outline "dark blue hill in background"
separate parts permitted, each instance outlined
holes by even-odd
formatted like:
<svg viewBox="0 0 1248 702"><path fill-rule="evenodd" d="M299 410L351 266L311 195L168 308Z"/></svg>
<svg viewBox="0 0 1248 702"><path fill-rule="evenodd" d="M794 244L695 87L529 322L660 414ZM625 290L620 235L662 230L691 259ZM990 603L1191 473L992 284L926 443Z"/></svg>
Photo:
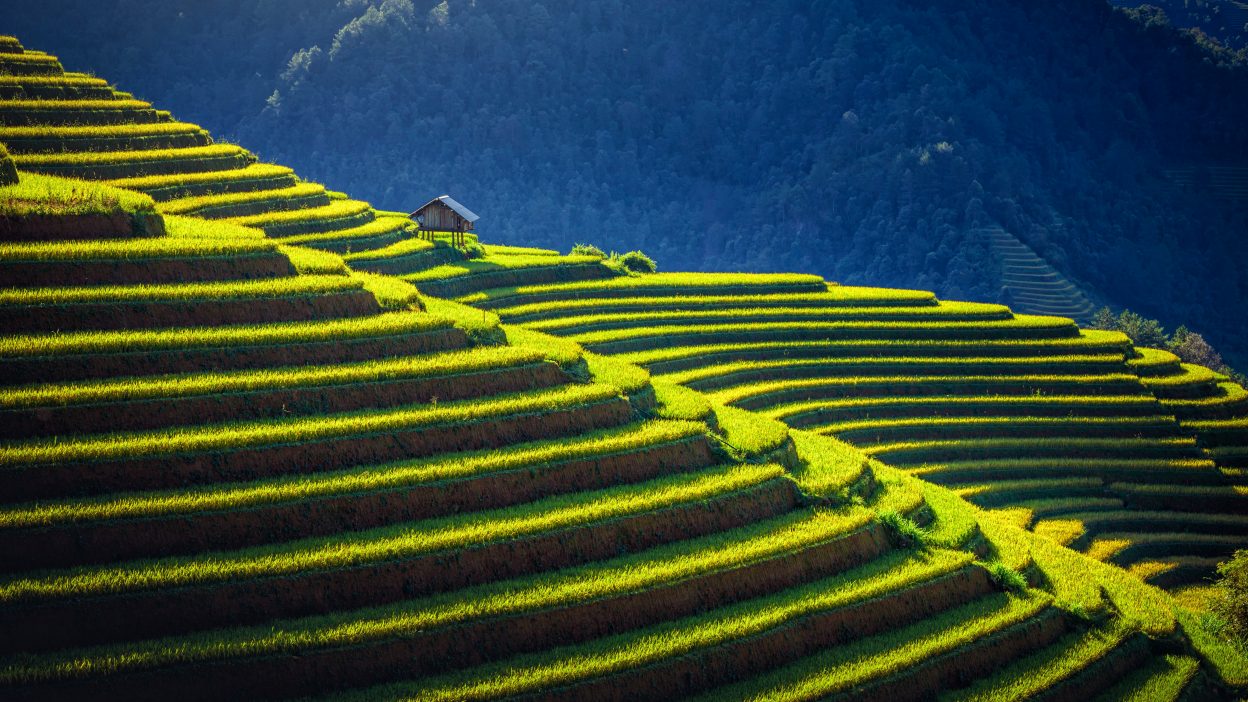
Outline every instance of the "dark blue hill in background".
<svg viewBox="0 0 1248 702"><path fill-rule="evenodd" d="M1202 43L1213 41L1232 52L1242 52L1248 48L1248 3L1241 0L1153 0L1143 4L1136 0L1112 0L1112 4L1125 9L1138 11L1146 24L1165 23L1178 30L1190 32L1195 40Z"/></svg>
<svg viewBox="0 0 1248 702"><path fill-rule="evenodd" d="M580 240L619 250L642 248L671 269L811 271L842 282L930 288L947 298L994 300L1002 296L1002 264L988 232L1004 230L1027 245L1092 299L1200 330L1238 366L1248 358L1242 311L1248 289L1248 75L1240 55L1167 27L1151 9L1128 15L1099 0L1005 3L987 0L665 1L501 0L191 2L44 0L0 8L3 30L59 56L70 70L96 70L147 98L304 174L390 209L405 209L447 191L482 214L483 234L495 241L566 248Z"/></svg>

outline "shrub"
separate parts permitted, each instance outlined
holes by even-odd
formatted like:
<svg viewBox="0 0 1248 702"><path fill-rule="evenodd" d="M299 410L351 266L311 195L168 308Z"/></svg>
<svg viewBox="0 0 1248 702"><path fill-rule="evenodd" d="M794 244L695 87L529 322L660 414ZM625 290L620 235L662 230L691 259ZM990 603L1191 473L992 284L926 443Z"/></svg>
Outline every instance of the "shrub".
<svg viewBox="0 0 1248 702"><path fill-rule="evenodd" d="M917 524L911 519L891 509L881 511L877 516L878 521L889 530L891 539L900 547L917 547L926 551L927 547L928 532Z"/></svg>
<svg viewBox="0 0 1248 702"><path fill-rule="evenodd" d="M610 255L609 263L630 273L647 274L657 272L657 263L643 252L634 250L621 255L614 252Z"/></svg>
<svg viewBox="0 0 1248 702"><path fill-rule="evenodd" d="M1028 583L1025 577L1016 570L999 561L992 561L985 566L994 582L1003 590L1008 592L1019 593L1026 591Z"/></svg>
<svg viewBox="0 0 1248 702"><path fill-rule="evenodd" d="M1217 371L1222 371L1225 367L1221 356L1200 334L1192 332L1182 325L1176 330L1167 346L1169 350L1185 362L1204 366Z"/></svg>
<svg viewBox="0 0 1248 702"><path fill-rule="evenodd" d="M575 256L593 256L601 259L606 258L606 254L601 249L594 245L588 244L576 243L569 254Z"/></svg>
<svg viewBox="0 0 1248 702"><path fill-rule="evenodd" d="M486 252L483 246L478 243L472 242L468 242L463 249L465 256L469 259L481 259L486 256Z"/></svg>
<svg viewBox="0 0 1248 702"><path fill-rule="evenodd" d="M1237 551L1231 559L1218 565L1217 572L1219 577L1215 582L1217 594L1210 606L1212 613L1225 620L1224 634L1240 643L1248 643L1248 549Z"/></svg>

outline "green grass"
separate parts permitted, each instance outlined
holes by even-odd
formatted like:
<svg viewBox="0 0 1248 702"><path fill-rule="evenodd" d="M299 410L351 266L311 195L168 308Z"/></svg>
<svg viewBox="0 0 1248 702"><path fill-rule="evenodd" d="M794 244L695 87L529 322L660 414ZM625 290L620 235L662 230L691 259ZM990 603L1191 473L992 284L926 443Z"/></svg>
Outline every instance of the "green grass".
<svg viewBox="0 0 1248 702"><path fill-rule="evenodd" d="M193 452L210 452L260 446L314 441L411 429L431 425L477 421L485 417L506 414L546 412L609 399L618 395L618 389L604 385L578 385L490 398L327 415L197 426L178 430L167 430L48 440L42 439L0 445L0 469L24 465L122 459L153 458Z"/></svg>
<svg viewBox="0 0 1248 702"><path fill-rule="evenodd" d="M804 389L843 389L851 394L855 387L876 385L917 386L936 388L946 386L952 391L962 385L981 384L998 386L1013 385L1024 387L1037 384L1054 385L1068 385L1074 388L1107 384L1127 384L1135 382L1136 376L1125 374L1067 375L936 375L829 377L791 380L768 381L745 384L708 394L714 401L727 404L758 396L763 396L771 393ZM1029 395L1023 395L1018 399L1030 399ZM899 386L898 392L904 392Z"/></svg>
<svg viewBox="0 0 1248 702"><path fill-rule="evenodd" d="M294 246L280 245L277 249L289 259L297 272L303 275L347 275L351 272L341 257L335 254L318 250ZM378 299L381 304L381 299L376 290L370 289Z"/></svg>
<svg viewBox="0 0 1248 702"><path fill-rule="evenodd" d="M30 126L0 126L0 141L11 139L29 139L36 138L59 139L101 138L127 136L169 135L195 133L203 131L199 125L180 122L164 123L105 125L75 126L52 126L48 125Z"/></svg>
<svg viewBox="0 0 1248 702"><path fill-rule="evenodd" d="M915 371L922 371L925 365L954 366L966 366L968 373L975 371L982 373L994 366L1005 367L1027 365L1043 371L1044 366L1103 362L1104 357L1089 356L989 357L910 356L829 357L818 358L785 358L769 360L753 360L711 364L672 373L663 374L664 379L671 382L683 384L745 372L797 368L823 369L834 370L848 368L858 370L858 376L862 377L875 366L882 367L881 372L896 371L902 368L911 368Z"/></svg>
<svg viewBox="0 0 1248 702"><path fill-rule="evenodd" d="M285 211L276 211L240 217L228 218L223 220L237 225L261 228L268 226L318 220L330 220L361 215L369 211L371 207L367 202L352 200L336 200L325 206ZM300 242L291 237L283 239L283 243L293 244Z"/></svg>
<svg viewBox="0 0 1248 702"><path fill-rule="evenodd" d="M867 516L863 509L842 512L794 512L774 519L706 537L665 545L640 553L549 573L472 587L454 592L368 609L217 632L40 656L14 663L0 670L0 681L33 681L115 673L185 662L297 652L407 636L467 621L547 609L630 594L705 574L772 559L831 540L865 524ZM886 556L882 563L858 571L859 576L875 576L877 592L883 579L900 580L882 566L892 565L908 571L908 579L918 579L954 569L967 561L950 554L929 562L925 570L905 556ZM860 585L856 596L864 595Z"/></svg>
<svg viewBox="0 0 1248 702"><path fill-rule="evenodd" d="M939 320L942 316L961 317L968 315L983 315L986 321L992 316L1004 318L1010 313L1006 307L977 303L942 303L938 307L754 307L740 306L729 309L660 311L612 311L608 305L607 310L579 316L554 317L527 322L527 326L541 330L573 329L582 334L597 329L611 329L636 326L657 327L672 326L682 322L690 325L712 326L723 320L748 320L759 324L773 319L776 323L797 323L810 322L872 324L911 320Z"/></svg>
<svg viewBox="0 0 1248 702"><path fill-rule="evenodd" d="M136 352L141 351L154 352L171 349L288 344L332 340L342 341L384 335L421 332L450 326L447 319L433 315L409 313L391 313L372 317L273 324L133 331L77 332L0 337L0 358L26 358L75 354Z"/></svg>
<svg viewBox="0 0 1248 702"><path fill-rule="evenodd" d="M543 360L543 354L535 349L503 346L453 351L324 366L294 366L282 368L123 378L113 378L27 386L0 386L0 408L9 409L74 405L165 398L186 397L289 388L355 384L472 373L519 364L535 363Z"/></svg>
<svg viewBox="0 0 1248 702"><path fill-rule="evenodd" d="M1237 417L1229 419L1207 420L1193 420L1183 422L1183 427L1196 431L1226 430L1235 429L1248 431L1248 417Z"/></svg>
<svg viewBox="0 0 1248 702"><path fill-rule="evenodd" d="M145 176L102 181L113 187L135 190L156 190L180 186L197 185L209 183L240 181L269 178L292 175L293 171L288 167L264 163L255 163L242 168L223 171Z"/></svg>
<svg viewBox="0 0 1248 702"><path fill-rule="evenodd" d="M1146 386L1152 388L1165 388L1202 383L1211 384L1223 379L1223 376L1205 367L1191 364L1184 363L1180 364L1181 372L1172 375L1154 376L1141 376L1141 381Z"/></svg>
<svg viewBox="0 0 1248 702"><path fill-rule="evenodd" d="M1019 480L1009 481L1005 480L959 486L955 492L965 499L970 500L977 498L989 497L997 493L1009 493L1028 494L1039 492L1095 489L1099 491L1104 487L1103 481L1093 478L1055 478L1047 480Z"/></svg>
<svg viewBox="0 0 1248 702"><path fill-rule="evenodd" d="M416 283L445 280L457 277L491 272L566 265L599 263L599 259L587 256L538 256L507 256L496 258L478 259L441 265L419 272L403 276L404 279Z"/></svg>
<svg viewBox="0 0 1248 702"><path fill-rule="evenodd" d="M799 430L790 430L789 434L793 440L799 457L799 464L792 472L794 479L805 493L824 498L849 499L848 489L867 471L871 469L871 464L865 456L855 448L838 440Z"/></svg>
<svg viewBox="0 0 1248 702"><path fill-rule="evenodd" d="M833 285L827 292L811 293L780 293L767 295L745 294L737 295L622 297L559 300L525 303L522 297L517 305L498 309L506 316L570 316L575 312L585 310L597 314L618 313L628 310L693 309L730 307L743 309L794 306L806 307L810 303L823 303L820 307L839 311L856 309L850 305L869 303L880 303L867 308L892 310L906 309L902 307L889 307L888 303L911 302L931 304L919 305L918 309L937 309L937 304L931 295L912 298L903 295L891 296L873 288L842 288ZM976 303L941 303L940 307L975 309L992 308L1007 312L1005 307L980 305Z"/></svg>
<svg viewBox="0 0 1248 702"><path fill-rule="evenodd" d="M583 355L591 374L597 382L607 383L619 388L626 394L632 394L650 387L650 374L640 367L612 358L589 353Z"/></svg>
<svg viewBox="0 0 1248 702"><path fill-rule="evenodd" d="M873 681L904 672L915 664L975 643L1013 625L1022 623L1042 613L1050 604L1050 599L1040 593L1022 597L1005 594L995 594L925 619L916 624L833 648L766 674L712 692L698 700L727 699L750 699L758 702L769 701L812 700L849 691Z"/></svg>
<svg viewBox="0 0 1248 702"><path fill-rule="evenodd" d="M801 274L705 273L657 273L641 277L623 277L604 280L496 288L464 297L462 301L471 304L510 297L536 295L555 292L581 295L601 290L642 290L659 288L694 292L698 287L721 286L784 285L826 285L819 276Z"/></svg>
<svg viewBox="0 0 1248 702"><path fill-rule="evenodd" d="M1211 461L1193 458L1179 459L1097 458L1093 459L1077 458L1028 458L1008 459L994 458L985 460L971 460L936 462L909 469L912 474L928 479L939 477L941 473L973 471L999 472L1043 470L1059 477L1070 471L1078 473L1088 471L1099 474L1119 474L1125 479L1135 474L1145 475L1155 471L1170 473L1177 471L1206 472L1213 473L1215 469Z"/></svg>
<svg viewBox="0 0 1248 702"><path fill-rule="evenodd" d="M56 305L102 303L118 303L142 301L214 300L285 297L299 295L306 296L361 289L361 282L346 276L312 276L302 275L279 278L200 283L84 286L28 289L0 289L0 306L33 305Z"/></svg>
<svg viewBox="0 0 1248 702"><path fill-rule="evenodd" d="M347 254L343 256L344 260L351 262L364 260L368 261L380 259L393 258L434 250L435 245L425 240L414 238L409 238L381 248Z"/></svg>
<svg viewBox="0 0 1248 702"><path fill-rule="evenodd" d="M862 432L877 429L939 429L949 427L977 427L990 428L1017 427L1022 433L1037 425L1060 427L1069 425L1072 429L1086 427L1120 428L1125 427L1149 427L1172 424L1174 420L1163 415L1145 416L1105 417L1063 416L1050 417L1038 416L928 417L908 417L853 420L819 426L819 430L828 433Z"/></svg>
<svg viewBox="0 0 1248 702"><path fill-rule="evenodd" d="M1001 406L992 410L999 413L1012 407L1061 406L1070 406L1073 414L1078 415L1080 407L1087 408L1111 406L1159 408L1153 396L1142 395L1107 396L1093 395L940 395L936 396L898 396L833 398L787 403L768 408L764 413L777 418L784 418L821 409L860 409L866 412L873 409L901 406L911 406L926 416L935 408L950 410L962 405L971 406Z"/></svg>
<svg viewBox="0 0 1248 702"><path fill-rule="evenodd" d="M1185 688L1190 684L1200 670L1198 660L1186 656L1166 655L1154 657L1143 666L1127 676L1119 683L1096 698L1096 702L1172 702L1180 700Z"/></svg>
<svg viewBox="0 0 1248 702"><path fill-rule="evenodd" d="M7 112L56 111L76 112L93 111L105 111L147 109L152 107L150 103L138 100L127 99L117 100L6 100L0 103L0 108Z"/></svg>
<svg viewBox="0 0 1248 702"><path fill-rule="evenodd" d="M1229 495L1235 496L1248 497L1248 485L1221 485L1211 486L1189 485L1145 484L1122 482L1116 482L1107 486L1112 490L1152 496L1165 496L1170 495L1200 497L1213 497Z"/></svg>
<svg viewBox="0 0 1248 702"><path fill-rule="evenodd" d="M222 221L174 215L162 215L169 237L196 239L244 240L259 242L265 239L264 234L261 230L239 226Z"/></svg>
<svg viewBox="0 0 1248 702"><path fill-rule="evenodd" d="M1181 360L1171 352L1144 347L1135 347L1136 358L1128 358L1127 363L1135 372L1148 373L1171 368L1177 369Z"/></svg>
<svg viewBox="0 0 1248 702"><path fill-rule="evenodd" d="M506 448L440 455L431 458L401 461L309 475L289 476L253 482L188 487L170 491L152 491L0 507L0 528L15 529L238 510L331 497L397 490L444 482L473 479L495 473L520 470L535 471L564 462L631 453L647 447L676 442L703 435L707 427L701 423L666 420L653 420L576 436L510 445Z"/></svg>
<svg viewBox="0 0 1248 702"><path fill-rule="evenodd" d="M571 335L582 344L598 344L633 339L650 338L659 347L673 338L694 337L709 334L733 335L765 333L770 334L781 334L787 331L807 331L849 335L876 332L881 340L892 340L896 335L908 333L937 334L938 337L955 335L970 338L988 338L1001 333L1018 333L1032 331L1069 330L1073 333L1077 329L1069 319L1050 317L1027 317L1019 315L1012 319L968 322L901 322L895 321L841 322L749 322L713 324L640 326L632 328L603 330Z"/></svg>
<svg viewBox="0 0 1248 702"><path fill-rule="evenodd" d="M165 588L199 586L251 578L288 576L311 571L367 565L515 539L655 511L755 488L784 474L777 465L756 466L720 466L691 473L681 473L644 482L547 498L515 507L452 516L228 552L53 571L35 575L23 575L0 581L0 602L11 604L69 598L111 595Z"/></svg>
<svg viewBox="0 0 1248 702"><path fill-rule="evenodd" d="M0 216L21 217L36 215L70 215L109 214L117 212L136 213L149 213L155 211L155 202L148 196L86 181L24 172L19 173L19 183L0 187Z"/></svg>
<svg viewBox="0 0 1248 702"><path fill-rule="evenodd" d="M156 161L206 159L247 154L245 150L233 144L216 144L207 146L131 151L79 152L15 155L14 159L21 168L57 166L156 162Z"/></svg>
<svg viewBox="0 0 1248 702"><path fill-rule="evenodd" d="M162 212L173 214L193 214L205 208L260 201L278 201L312 197L325 193L322 185L311 183L298 183L289 187L252 191L193 196L162 201L159 207Z"/></svg>
<svg viewBox="0 0 1248 702"><path fill-rule="evenodd" d="M963 548L979 534L979 522L983 515L965 502L962 498L952 491L940 486L928 484L916 480L913 485L922 492L924 502L935 516L935 522L927 530L927 544L948 548ZM1008 570L1015 570L1017 564L1003 563L998 560L992 565ZM1003 577L1009 576L1001 572Z"/></svg>
<svg viewBox="0 0 1248 702"><path fill-rule="evenodd" d="M388 310L417 310L422 309L423 305L421 296L414 286L396 278L367 272L353 272L349 273L351 279L356 281L372 294L382 308Z"/></svg>
<svg viewBox="0 0 1248 702"><path fill-rule="evenodd" d="M1211 632L1203 626L1199 614L1176 606L1175 614L1183 629L1194 647L1219 680L1228 685L1241 689L1248 686L1248 651L1241 645L1237 645Z"/></svg>
<svg viewBox="0 0 1248 702"><path fill-rule="evenodd" d="M516 326L508 325L501 325L507 343L516 346L522 346L541 350L547 359L551 360L566 368L577 364L584 355L583 349L574 342Z"/></svg>
<svg viewBox="0 0 1248 702"><path fill-rule="evenodd" d="M264 240L235 240L173 236L125 240L68 241L0 244L0 262L35 262L130 261L168 258L213 257L262 253L274 250L276 246L273 242Z"/></svg>
<svg viewBox="0 0 1248 702"><path fill-rule="evenodd" d="M319 243L346 241L358 239L362 241L375 237L397 232L403 230L403 224L394 218L379 218L370 222L354 227L325 232L276 237L274 239L284 244L293 245L313 246ZM365 250L366 255L372 255L372 250ZM337 201L333 204L352 201ZM348 251L345 255L350 255L350 250L348 246Z"/></svg>
<svg viewBox="0 0 1248 702"><path fill-rule="evenodd" d="M452 320L455 325L463 329L478 343L504 343L506 334L500 329L498 316L485 310L480 310L448 300L432 297L422 296L421 300L429 314ZM406 283L396 278L396 283Z"/></svg>
<svg viewBox="0 0 1248 702"><path fill-rule="evenodd" d="M10 75L0 76L0 85L7 85L56 86L60 85L78 87L105 87L109 84L105 79L81 75L66 75L51 76L14 76Z"/></svg>
<svg viewBox="0 0 1248 702"><path fill-rule="evenodd" d="M1048 456L1053 455L1053 449L1066 449L1082 451L1101 451L1111 455L1130 451L1144 454L1154 449L1177 448L1196 448L1195 439L1188 437L1131 439L1124 438L1040 437L1036 438L1000 438L902 441L865 446L863 450L870 455L905 453L916 454L954 450L965 451L964 455L972 455L984 451L1017 449L1020 454L1043 455Z"/></svg>
<svg viewBox="0 0 1248 702"><path fill-rule="evenodd" d="M764 456L782 447L789 438L789 429L785 424L751 412L731 407L714 407L714 411L724 443L740 454L739 459Z"/></svg>
<svg viewBox="0 0 1248 702"><path fill-rule="evenodd" d="M887 556L846 574L685 619L548 652L529 655L421 681L383 686L341 695L342 700L386 699L449 700L488 700L551 689L709 650L716 646L786 627L816 614L864 602L896 590L945 575L965 565L968 559L961 554L941 553L923 557L904 553Z"/></svg>
<svg viewBox="0 0 1248 702"><path fill-rule="evenodd" d="M878 340L846 340L842 341L775 341L732 343L658 348L618 354L631 362L646 365L689 358L776 351L780 353L811 349L826 349L829 357L839 354L851 355L858 349L865 347L879 347L882 342ZM1116 332L1100 332L1081 329L1080 336L1056 339L1005 339L974 341L935 340L931 341L897 340L887 341L888 347L896 349L900 357L924 357L917 349L927 349L929 358L933 348L961 349L1043 349L1048 346L1073 347L1083 346L1099 350L1108 345L1129 343L1125 336Z"/></svg>
<svg viewBox="0 0 1248 702"><path fill-rule="evenodd" d="M713 414L711 405L708 399L702 394L684 387L662 382L651 383L655 390L659 416L690 421L702 421L709 417Z"/></svg>
<svg viewBox="0 0 1248 702"><path fill-rule="evenodd" d="M484 244L483 247L488 256L514 256L518 255L531 256L556 256L560 255L558 251L547 249L529 247L498 245Z"/></svg>
<svg viewBox="0 0 1248 702"><path fill-rule="evenodd" d="M1112 654L1114 649L1125 644L1133 632L1130 628L1111 625L1105 628L1095 628L1083 633L1069 634L1056 644L1031 655L1017 660L989 677L978 680L968 688L941 696L941 700L963 700L967 702L990 702L996 700L1016 700L1029 699L1072 677L1097 660Z"/></svg>

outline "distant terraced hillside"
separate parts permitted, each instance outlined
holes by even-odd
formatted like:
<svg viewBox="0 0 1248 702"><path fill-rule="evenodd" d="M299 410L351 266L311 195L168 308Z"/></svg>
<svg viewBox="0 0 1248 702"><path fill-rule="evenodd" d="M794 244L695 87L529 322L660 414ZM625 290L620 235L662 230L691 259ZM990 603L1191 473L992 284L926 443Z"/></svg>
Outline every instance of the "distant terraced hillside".
<svg viewBox="0 0 1248 702"><path fill-rule="evenodd" d="M1165 174L1168 179L1184 191L1204 193L1243 206L1248 206L1248 167L1226 166L1188 166L1190 167L1168 170Z"/></svg>
<svg viewBox="0 0 1248 702"><path fill-rule="evenodd" d="M1156 579L1229 548L1239 533L1242 388L1160 354L1137 355L1120 334L1081 331L1066 319L1015 315L1000 305L940 302L925 292L842 287L797 275L621 275L592 257L486 244L486 259L431 261L406 231L384 247L340 255L259 227L167 212L146 194L5 167L20 180L0 187L0 698L9 699L679 699L1232 699L1248 692L1248 662L1162 591L1121 569L1062 547L1059 538L1102 556L1113 538L1129 541L1109 558Z"/></svg>
<svg viewBox="0 0 1248 702"><path fill-rule="evenodd" d="M1096 308L1083 292L1015 236L999 228L986 231L993 250L1002 265L1002 283L1011 305L1020 312L1031 314L1064 316L1081 323L1089 323Z"/></svg>

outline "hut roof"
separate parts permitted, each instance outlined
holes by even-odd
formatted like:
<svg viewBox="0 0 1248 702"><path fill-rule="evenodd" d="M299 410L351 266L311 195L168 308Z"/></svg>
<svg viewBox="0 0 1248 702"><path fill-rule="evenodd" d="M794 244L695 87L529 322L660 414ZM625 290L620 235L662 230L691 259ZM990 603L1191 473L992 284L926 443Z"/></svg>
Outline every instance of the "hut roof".
<svg viewBox="0 0 1248 702"><path fill-rule="evenodd" d="M479 216L452 198L448 195L443 195L430 201L408 215L414 217L419 213L436 203L440 202L451 209L470 223L478 220Z"/></svg>

